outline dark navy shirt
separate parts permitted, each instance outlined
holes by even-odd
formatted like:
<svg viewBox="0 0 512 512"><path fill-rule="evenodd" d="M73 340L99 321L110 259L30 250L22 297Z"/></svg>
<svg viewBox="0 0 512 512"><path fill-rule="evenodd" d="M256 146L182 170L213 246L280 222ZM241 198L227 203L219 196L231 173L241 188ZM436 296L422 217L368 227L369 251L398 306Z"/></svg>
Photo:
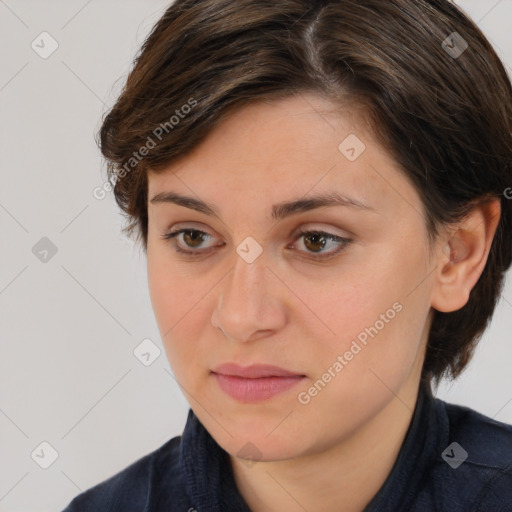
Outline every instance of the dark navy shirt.
<svg viewBox="0 0 512 512"><path fill-rule="evenodd" d="M412 418L397 459L385 482L363 512L512 512L512 425L496 421L469 408L447 403L433 396L429 386L422 383ZM75 497L63 512L205 512L250 511L236 487L227 453L217 444L190 409L182 436L174 437L157 449L139 459L118 473Z"/></svg>

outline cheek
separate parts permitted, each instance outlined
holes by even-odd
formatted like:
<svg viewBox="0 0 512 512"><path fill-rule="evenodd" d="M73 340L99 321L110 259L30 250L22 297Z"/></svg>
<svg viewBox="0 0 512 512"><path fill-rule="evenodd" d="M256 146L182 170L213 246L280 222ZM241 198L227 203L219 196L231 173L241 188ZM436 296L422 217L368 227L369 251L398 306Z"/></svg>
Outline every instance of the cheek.
<svg viewBox="0 0 512 512"><path fill-rule="evenodd" d="M170 349L176 344L171 341L184 336L184 328L195 323L190 321L197 312L194 306L200 301L199 289L200 285L178 269L175 265L170 265L165 255L148 249L148 285L152 306L164 346Z"/></svg>
<svg viewBox="0 0 512 512"><path fill-rule="evenodd" d="M155 247L155 243L148 242L147 266L148 286L153 308L158 321L163 324L167 324L167 329L171 328L177 321L187 313L200 298L201 284L200 280L194 278L192 266L173 261L172 248Z"/></svg>
<svg viewBox="0 0 512 512"><path fill-rule="evenodd" d="M389 309L399 296L386 281L385 277L389 271L382 266L378 269L365 267L362 263L359 267L340 267L339 271L334 270L327 274L321 279L312 279L308 276L302 277L295 277L293 285L294 292L302 301L306 309L298 302L294 313L308 323L311 329L315 322L321 339L336 344L352 338L379 319L379 315Z"/></svg>
<svg viewBox="0 0 512 512"><path fill-rule="evenodd" d="M386 251L383 247L366 262L360 260L360 265L350 267L350 272L344 271L330 279L312 287L310 278L297 281L297 295L309 298L306 302L310 310L317 314L317 319L309 312L303 321L309 324L309 332L314 321L318 326L318 336L316 344L319 366L316 370L324 371L336 361L337 356L346 354L350 366L359 371L386 366L406 371L415 358L421 341L423 327L429 310L428 301L428 286L419 287L411 294L417 283L421 282L427 273L421 263L422 256L414 251L403 252L399 246L390 246ZM400 254L408 256L400 258Z"/></svg>
<svg viewBox="0 0 512 512"><path fill-rule="evenodd" d="M148 245L148 286L154 313L168 361L178 382L183 383L186 389L193 389L199 374L195 371L205 371L214 350L201 340L213 340L214 336L204 334L211 325L211 309L208 297L218 279L211 277L198 278L197 271L193 264L171 261L165 250L156 251Z"/></svg>
<svg viewBox="0 0 512 512"><path fill-rule="evenodd" d="M190 389L189 380L191 376L190 367L190 361L200 361L196 353L198 346L190 340L200 339L198 333L194 331L195 322L191 321L197 313L186 294L178 276L174 279L172 274L160 274L156 272L148 275L148 279L153 310L166 356L170 367L178 383L184 385L186 389Z"/></svg>

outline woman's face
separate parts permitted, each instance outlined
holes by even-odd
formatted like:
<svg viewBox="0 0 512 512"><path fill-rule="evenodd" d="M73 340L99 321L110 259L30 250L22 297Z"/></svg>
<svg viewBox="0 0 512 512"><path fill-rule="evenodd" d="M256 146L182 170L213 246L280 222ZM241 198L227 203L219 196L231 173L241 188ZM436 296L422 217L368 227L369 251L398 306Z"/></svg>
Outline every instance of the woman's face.
<svg viewBox="0 0 512 512"><path fill-rule="evenodd" d="M417 390L431 316L432 272L436 263L429 261L429 247L420 197L389 156L348 112L336 113L332 104L314 95L304 95L270 103L254 104L238 111L222 122L194 151L159 174L149 174L148 279L153 308L171 368L194 412L213 437L228 453L263 460L279 460L317 452L342 441L372 420L392 402L403 408ZM253 380L219 376L212 371L225 362L245 367L258 364L275 365L297 376ZM151 199L171 192L207 203L216 215L169 201ZM311 208L310 197L334 195L368 206L336 205ZM166 240L166 233L187 230ZM298 201L298 207L279 206Z"/></svg>

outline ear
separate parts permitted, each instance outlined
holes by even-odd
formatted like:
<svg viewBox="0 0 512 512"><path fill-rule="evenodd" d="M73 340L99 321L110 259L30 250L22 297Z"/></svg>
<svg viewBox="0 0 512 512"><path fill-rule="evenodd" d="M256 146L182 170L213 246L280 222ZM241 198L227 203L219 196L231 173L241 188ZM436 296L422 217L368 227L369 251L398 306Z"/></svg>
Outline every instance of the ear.
<svg viewBox="0 0 512 512"><path fill-rule="evenodd" d="M496 198L489 202L476 205L461 222L450 226L449 230L440 236L439 244L437 250L437 268L434 275L432 293L432 307L441 312L452 312L460 309L468 302L470 292L477 282L485 267L492 242L498 225L501 212L500 199Z"/></svg>

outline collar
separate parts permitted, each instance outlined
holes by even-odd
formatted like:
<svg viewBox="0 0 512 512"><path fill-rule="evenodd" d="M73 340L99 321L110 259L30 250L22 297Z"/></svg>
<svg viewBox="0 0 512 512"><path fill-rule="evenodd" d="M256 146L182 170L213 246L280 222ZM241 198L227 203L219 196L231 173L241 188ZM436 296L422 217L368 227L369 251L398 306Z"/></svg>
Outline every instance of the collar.
<svg viewBox="0 0 512 512"><path fill-rule="evenodd" d="M237 489L231 467L228 453L213 439L190 408L180 445L179 463L181 472L185 477L186 491L196 510L207 510L213 512L223 512L227 510L235 512L251 512Z"/></svg>

